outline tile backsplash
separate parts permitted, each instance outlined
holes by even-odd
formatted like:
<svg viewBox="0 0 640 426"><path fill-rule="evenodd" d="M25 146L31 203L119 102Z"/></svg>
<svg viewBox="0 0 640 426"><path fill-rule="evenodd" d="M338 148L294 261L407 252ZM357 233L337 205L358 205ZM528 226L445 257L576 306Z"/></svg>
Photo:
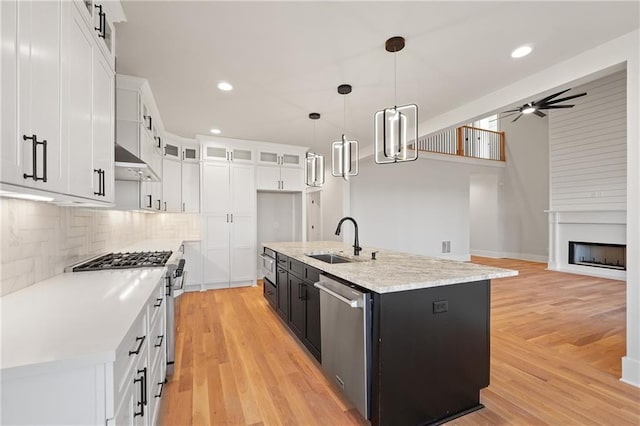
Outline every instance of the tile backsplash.
<svg viewBox="0 0 640 426"><path fill-rule="evenodd" d="M63 272L64 268L81 258L109 251L116 251L125 246L143 239L154 238L167 238L200 239L200 214L150 214L137 212L69 207L60 207L50 204L16 199L0 198L1 220L0 224L1 238L0 267L0 296L8 294Z"/></svg>

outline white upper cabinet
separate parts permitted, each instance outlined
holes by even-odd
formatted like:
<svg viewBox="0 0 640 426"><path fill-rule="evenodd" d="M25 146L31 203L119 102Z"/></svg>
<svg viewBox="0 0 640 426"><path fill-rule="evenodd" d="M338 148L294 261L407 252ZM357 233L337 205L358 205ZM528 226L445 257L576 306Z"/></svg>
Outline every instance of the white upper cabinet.
<svg viewBox="0 0 640 426"><path fill-rule="evenodd" d="M304 155L299 153L287 152L271 149L262 149L258 151L258 164L271 165L290 167L302 167Z"/></svg>
<svg viewBox="0 0 640 426"><path fill-rule="evenodd" d="M119 3L111 1L75 0L77 7L81 10L83 18L91 29L99 47L105 57L111 69L115 70L115 28L112 22L122 20L122 11Z"/></svg>
<svg viewBox="0 0 640 426"><path fill-rule="evenodd" d="M199 162L200 158L200 147L196 145L190 146L192 145L182 145L182 162Z"/></svg>
<svg viewBox="0 0 640 426"><path fill-rule="evenodd" d="M289 151L276 148L270 146L264 148L258 149L258 164L256 176L256 185L258 190L277 191L302 191L304 188L303 175L303 164L304 152L300 151Z"/></svg>
<svg viewBox="0 0 640 426"><path fill-rule="evenodd" d="M163 169L162 193L162 211L165 212L177 213L182 211L181 199L182 183L181 184L182 177L181 164L179 160L177 160L165 157L163 161L162 171Z"/></svg>
<svg viewBox="0 0 640 426"><path fill-rule="evenodd" d="M215 142L207 142L203 144L202 158L205 160L220 161L231 161L235 163L240 163L251 164L255 162L255 154L253 149L242 147L233 147L233 141L225 142Z"/></svg>
<svg viewBox="0 0 640 426"><path fill-rule="evenodd" d="M182 196L182 212L189 213L198 213L200 210L200 181L199 177L200 173L200 164L196 162L183 161L181 165L181 182L182 188L181 192Z"/></svg>
<svg viewBox="0 0 640 426"><path fill-rule="evenodd" d="M162 140L163 144L163 156L168 159L180 160L182 155L180 143L165 138Z"/></svg>
<svg viewBox="0 0 640 426"><path fill-rule="evenodd" d="M2 131L0 183L10 185L11 190L20 191L17 187L37 189L37 193L62 201L88 202L109 205L113 200L114 82L113 66L103 53L91 26L88 10L83 2L57 1L28 1L0 2L2 24L1 97ZM108 7L122 10L118 1Z"/></svg>
<svg viewBox="0 0 640 426"><path fill-rule="evenodd" d="M60 135L60 88L61 78L60 53L62 32L60 19L62 3L53 1L47 2L20 1L16 2L0 2L2 11L2 182L60 193L66 193L66 160Z"/></svg>
<svg viewBox="0 0 640 426"><path fill-rule="evenodd" d="M65 43L62 51L63 65L63 117L62 132L63 138L68 144L69 167L68 176L70 193L76 195L101 201L113 202L114 196L113 190L114 96L114 73L98 49L94 39L79 10L74 6L67 3L68 11L68 18L65 22Z"/></svg>

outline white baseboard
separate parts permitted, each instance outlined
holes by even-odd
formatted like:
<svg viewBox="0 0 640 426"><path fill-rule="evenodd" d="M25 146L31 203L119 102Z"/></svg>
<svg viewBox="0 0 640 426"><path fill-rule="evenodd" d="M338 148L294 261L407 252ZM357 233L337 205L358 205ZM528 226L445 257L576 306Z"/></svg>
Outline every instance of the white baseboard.
<svg viewBox="0 0 640 426"><path fill-rule="evenodd" d="M481 250L470 250L471 255L483 257L494 258L504 258L522 260L534 262L545 263L549 262L547 256L524 253L504 252L500 252Z"/></svg>
<svg viewBox="0 0 640 426"><path fill-rule="evenodd" d="M611 269L592 267L588 267L577 265L562 265L555 263L549 263L547 269L549 270L567 273L590 276L615 280L626 281L626 271L615 270Z"/></svg>
<svg viewBox="0 0 640 426"><path fill-rule="evenodd" d="M640 388L640 361L632 359L626 356L622 358L622 377L620 380L623 382L631 385Z"/></svg>

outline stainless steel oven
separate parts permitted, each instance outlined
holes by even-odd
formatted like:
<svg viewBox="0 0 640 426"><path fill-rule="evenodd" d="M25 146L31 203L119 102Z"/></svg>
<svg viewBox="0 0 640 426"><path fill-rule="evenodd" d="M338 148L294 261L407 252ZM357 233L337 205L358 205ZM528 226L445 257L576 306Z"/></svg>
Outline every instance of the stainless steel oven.
<svg viewBox="0 0 640 426"><path fill-rule="evenodd" d="M263 285L263 295L275 310L277 302L277 292L276 269L276 260L274 251L265 247L263 253L260 255L262 259Z"/></svg>
<svg viewBox="0 0 640 426"><path fill-rule="evenodd" d="M265 247L263 252L260 256L262 259L262 269L263 277L269 280L271 283L276 284L276 263L275 252L270 249Z"/></svg>

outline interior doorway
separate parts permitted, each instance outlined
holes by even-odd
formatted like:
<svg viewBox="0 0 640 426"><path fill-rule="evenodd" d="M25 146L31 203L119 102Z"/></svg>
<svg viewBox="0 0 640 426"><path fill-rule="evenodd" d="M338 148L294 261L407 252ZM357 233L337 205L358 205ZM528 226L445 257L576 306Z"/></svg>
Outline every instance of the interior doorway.
<svg viewBox="0 0 640 426"><path fill-rule="evenodd" d="M322 218L321 209L322 191L320 190L307 193L307 237L308 241L318 241L322 240Z"/></svg>

